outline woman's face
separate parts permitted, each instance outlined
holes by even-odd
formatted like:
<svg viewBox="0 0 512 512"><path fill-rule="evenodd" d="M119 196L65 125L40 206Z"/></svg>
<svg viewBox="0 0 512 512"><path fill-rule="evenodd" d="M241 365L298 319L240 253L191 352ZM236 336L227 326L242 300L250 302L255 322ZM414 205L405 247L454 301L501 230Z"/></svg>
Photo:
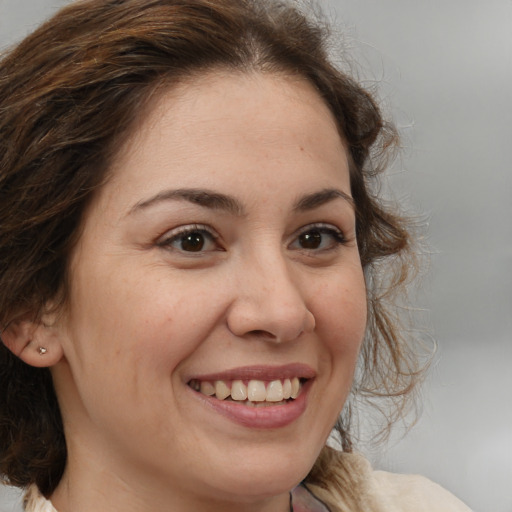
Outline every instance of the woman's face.
<svg viewBox="0 0 512 512"><path fill-rule="evenodd" d="M332 428L349 392L366 321L365 285L355 235L355 214L351 198L347 155L331 114L313 87L301 79L262 74L212 73L171 90L159 99L116 159L110 178L87 211L83 233L71 260L70 301L66 312L54 327L65 355L52 370L62 409L69 449L69 462L63 482L80 473L96 480L93 487L120 485L134 494L166 492L176 500L251 501L285 493L307 475Z"/></svg>

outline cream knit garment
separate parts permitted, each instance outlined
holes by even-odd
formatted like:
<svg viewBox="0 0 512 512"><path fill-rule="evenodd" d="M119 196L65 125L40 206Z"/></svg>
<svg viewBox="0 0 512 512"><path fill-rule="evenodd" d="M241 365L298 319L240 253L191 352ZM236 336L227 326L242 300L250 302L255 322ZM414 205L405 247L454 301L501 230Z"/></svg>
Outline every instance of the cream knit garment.
<svg viewBox="0 0 512 512"><path fill-rule="evenodd" d="M38 489L36 485L31 485L28 489L25 495L24 500L24 504L26 512L57 512L55 508L52 506L51 502L47 500L40 494Z"/></svg>

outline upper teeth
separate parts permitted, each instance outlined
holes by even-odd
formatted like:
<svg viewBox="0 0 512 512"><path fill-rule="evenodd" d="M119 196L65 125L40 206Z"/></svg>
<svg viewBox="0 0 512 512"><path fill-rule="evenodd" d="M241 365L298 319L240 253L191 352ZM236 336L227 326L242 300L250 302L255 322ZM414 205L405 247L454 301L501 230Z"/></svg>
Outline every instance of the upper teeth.
<svg viewBox="0 0 512 512"><path fill-rule="evenodd" d="M233 400L237 401L264 402L280 402L290 398L295 399L298 395L301 388L301 383L298 377L290 379L276 380L268 382L257 380L251 380L246 383L241 380L226 381L218 380L213 382L192 380L190 384L193 388L208 396L215 396L217 399L224 400L229 397Z"/></svg>

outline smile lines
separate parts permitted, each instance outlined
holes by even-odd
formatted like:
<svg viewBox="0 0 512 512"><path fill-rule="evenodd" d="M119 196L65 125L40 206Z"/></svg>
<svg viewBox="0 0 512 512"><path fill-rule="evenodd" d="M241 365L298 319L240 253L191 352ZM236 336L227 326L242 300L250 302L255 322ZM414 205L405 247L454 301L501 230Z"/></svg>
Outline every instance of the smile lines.
<svg viewBox="0 0 512 512"><path fill-rule="evenodd" d="M279 380L275 380L268 382L261 380L252 380L246 381L240 380L224 381L226 380L206 381L201 381L194 379L189 382L189 386L195 390L207 396L215 397L220 400L228 400L240 402L249 405L268 403L274 405L281 403L286 403L287 399L296 399L303 385L303 381L297 377Z"/></svg>

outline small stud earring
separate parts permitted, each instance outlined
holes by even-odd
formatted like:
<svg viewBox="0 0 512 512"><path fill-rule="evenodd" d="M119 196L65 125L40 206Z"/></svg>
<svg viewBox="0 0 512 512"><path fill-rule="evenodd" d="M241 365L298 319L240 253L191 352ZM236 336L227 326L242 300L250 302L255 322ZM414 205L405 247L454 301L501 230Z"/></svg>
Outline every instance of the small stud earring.
<svg viewBox="0 0 512 512"><path fill-rule="evenodd" d="M47 353L47 349L44 347L39 347L38 350L39 354L42 355L46 354Z"/></svg>

